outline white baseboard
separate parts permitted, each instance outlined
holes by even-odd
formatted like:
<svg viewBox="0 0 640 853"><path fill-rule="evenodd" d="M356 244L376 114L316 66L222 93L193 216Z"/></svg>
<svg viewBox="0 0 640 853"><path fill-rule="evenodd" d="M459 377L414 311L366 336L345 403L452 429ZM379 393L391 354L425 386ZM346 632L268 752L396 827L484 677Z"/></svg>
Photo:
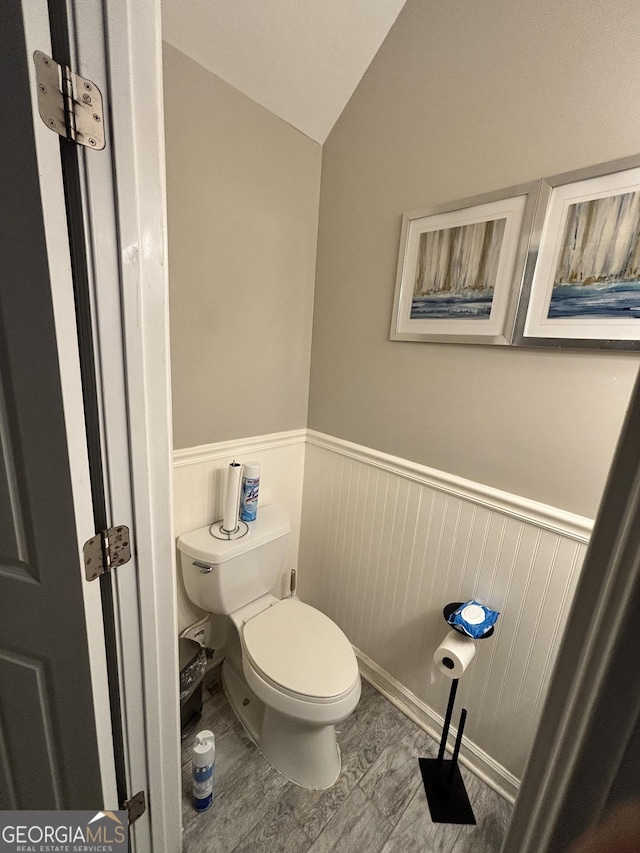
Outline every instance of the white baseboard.
<svg viewBox="0 0 640 853"><path fill-rule="evenodd" d="M359 650L354 648L359 664L361 675L409 718L436 740L440 740L444 719ZM517 794L520 781L505 768L493 760L489 755L463 736L460 754L460 761L501 796L513 803ZM452 739L456 733L456 729L452 725L451 729Z"/></svg>

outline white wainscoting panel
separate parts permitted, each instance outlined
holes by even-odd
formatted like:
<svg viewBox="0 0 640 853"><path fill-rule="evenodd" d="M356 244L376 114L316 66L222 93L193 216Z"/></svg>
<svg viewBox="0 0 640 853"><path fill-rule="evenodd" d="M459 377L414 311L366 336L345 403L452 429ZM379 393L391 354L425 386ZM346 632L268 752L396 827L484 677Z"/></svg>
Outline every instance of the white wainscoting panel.
<svg viewBox="0 0 640 853"><path fill-rule="evenodd" d="M288 511L291 521L292 531L277 594L284 595L288 590L291 569L297 567L300 528L306 429L302 429L174 451L174 533L176 538L186 532L208 525L221 518L228 465L235 459L239 462L258 461L261 466L259 506L278 502ZM178 618L180 631L205 614L188 601L181 576L178 557ZM223 618L212 620L213 636L209 636L210 644L218 649L223 639Z"/></svg>
<svg viewBox="0 0 640 853"><path fill-rule="evenodd" d="M525 765L592 526L590 520L470 482L309 430L307 437L299 580L300 597L329 615L341 627L361 655L363 673L425 727L439 733L451 683L432 664L433 653L448 631L441 612L446 603L474 598L501 612L495 636L478 642L476 655L459 684L454 723L463 707L469 709L463 748L464 760L496 788L513 798Z"/></svg>

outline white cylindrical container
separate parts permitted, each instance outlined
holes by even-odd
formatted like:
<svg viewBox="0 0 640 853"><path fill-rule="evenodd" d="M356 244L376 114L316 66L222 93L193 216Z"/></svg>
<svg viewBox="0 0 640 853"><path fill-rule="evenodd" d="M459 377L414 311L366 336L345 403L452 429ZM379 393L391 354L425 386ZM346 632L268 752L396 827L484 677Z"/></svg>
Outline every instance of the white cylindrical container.
<svg viewBox="0 0 640 853"><path fill-rule="evenodd" d="M238 515L240 499L242 465L234 461L229 465L227 479L227 485L224 504L224 511L222 525L222 529L227 533L232 533L236 531L238 527Z"/></svg>
<svg viewBox="0 0 640 853"><path fill-rule="evenodd" d="M467 605L462 609L460 614L465 621L470 624L473 625L481 624L485 619L485 612L480 605L472 603Z"/></svg>
<svg viewBox="0 0 640 853"><path fill-rule="evenodd" d="M215 750L215 741L214 734L209 730L203 730L196 735L195 741L192 753L192 799L194 809L199 812L206 811L213 804L214 792Z"/></svg>
<svg viewBox="0 0 640 853"><path fill-rule="evenodd" d="M447 635L434 653L434 661L442 673L452 679L459 679L475 655L475 644L474 640L452 629Z"/></svg>
<svg viewBox="0 0 640 853"><path fill-rule="evenodd" d="M258 498L260 481L260 464L257 462L245 462L243 468L242 487L240 505L240 520L247 522L251 522L256 520L257 514Z"/></svg>

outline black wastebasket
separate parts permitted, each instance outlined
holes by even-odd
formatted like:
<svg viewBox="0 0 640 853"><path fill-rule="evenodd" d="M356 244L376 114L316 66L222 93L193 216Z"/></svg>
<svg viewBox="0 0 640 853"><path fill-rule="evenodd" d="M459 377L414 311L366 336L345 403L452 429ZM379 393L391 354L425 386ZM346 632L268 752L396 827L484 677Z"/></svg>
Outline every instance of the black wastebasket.
<svg viewBox="0 0 640 853"><path fill-rule="evenodd" d="M180 688L180 706L181 728L183 732L192 720L200 715L202 707L202 680L206 669L207 659L206 651L197 641L187 638L179 638Z"/></svg>

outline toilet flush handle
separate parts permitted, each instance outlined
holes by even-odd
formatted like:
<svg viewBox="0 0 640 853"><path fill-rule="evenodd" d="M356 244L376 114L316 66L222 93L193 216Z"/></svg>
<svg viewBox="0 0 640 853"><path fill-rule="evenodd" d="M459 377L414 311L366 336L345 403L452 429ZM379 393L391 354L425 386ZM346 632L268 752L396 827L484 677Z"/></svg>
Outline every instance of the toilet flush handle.
<svg viewBox="0 0 640 853"><path fill-rule="evenodd" d="M200 568L201 573L210 573L214 567L210 565L197 561L193 561L193 565Z"/></svg>

